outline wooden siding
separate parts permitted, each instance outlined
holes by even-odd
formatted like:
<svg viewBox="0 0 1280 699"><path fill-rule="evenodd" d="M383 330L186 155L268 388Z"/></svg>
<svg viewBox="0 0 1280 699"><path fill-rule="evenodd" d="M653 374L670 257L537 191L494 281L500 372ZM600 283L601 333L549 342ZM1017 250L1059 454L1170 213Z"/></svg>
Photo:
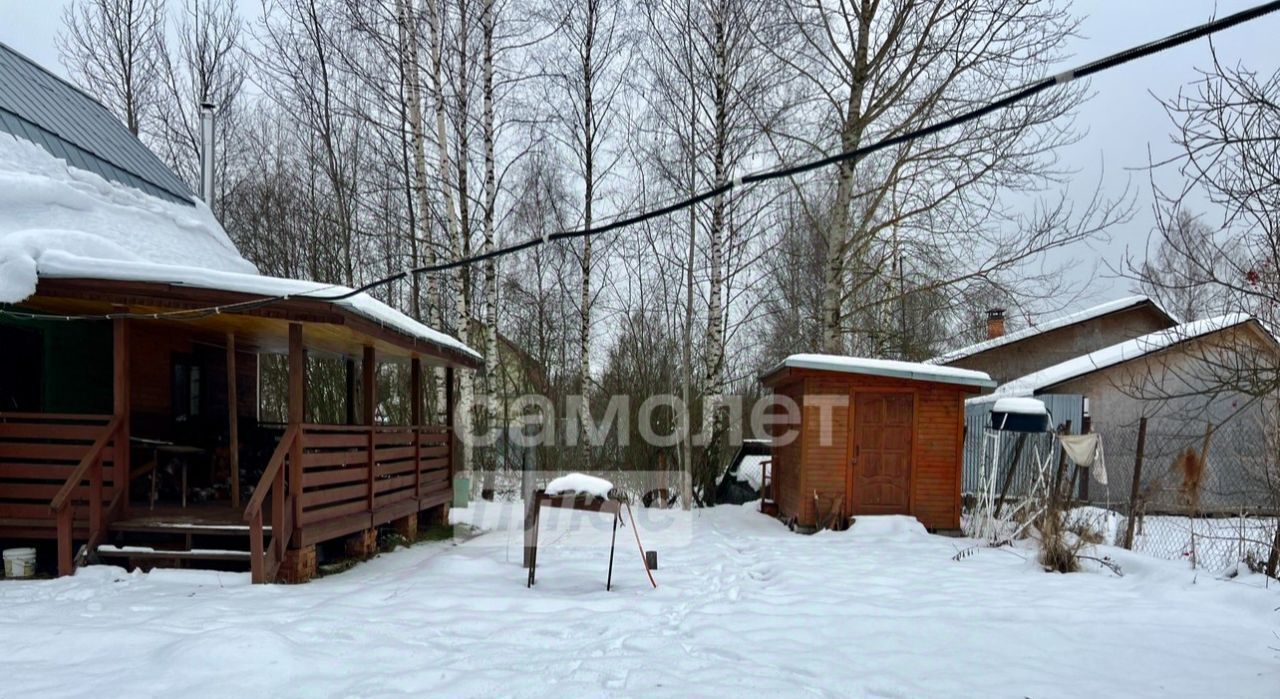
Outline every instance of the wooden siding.
<svg viewBox="0 0 1280 699"><path fill-rule="evenodd" d="M918 392L918 410L915 440L917 457L914 466L913 491L912 496L914 515L927 527L933 529L958 529L960 525L960 481L962 470L963 401L966 395L956 390L943 390L932 386Z"/></svg>
<svg viewBox="0 0 1280 699"><path fill-rule="evenodd" d="M848 510L848 503L845 497L849 459L849 384L836 376L819 376L806 379L804 383L801 435L805 451L801 467L802 496L799 521L806 526L812 526L819 518L828 514L836 507ZM824 427L824 414L829 415L830 427Z"/></svg>
<svg viewBox="0 0 1280 699"><path fill-rule="evenodd" d="M853 504L850 417L853 392L906 392L914 396L914 421L909 512L930 529L959 529L964 399L976 390L970 387L904 379L791 369L774 378L774 394L784 395L802 405L798 439L791 444L774 447L773 468L780 516L804 527L812 527L840 502L844 514L859 515ZM823 413L829 414L830 427L824 436ZM781 425L774 430L775 439L786 429Z"/></svg>
<svg viewBox="0 0 1280 699"><path fill-rule="evenodd" d="M773 425L771 435L775 440L771 458L771 472L780 513L797 513L800 508L800 493L802 492L800 462L801 464L803 443L801 439L793 439L787 442L780 441L789 430L788 425ZM790 399L798 405L801 398L802 386L798 384L777 387L774 392L781 398ZM776 406L770 411L776 420L785 415L782 409Z"/></svg>
<svg viewBox="0 0 1280 699"><path fill-rule="evenodd" d="M205 342L202 333L175 331L175 326L135 321L130 328L132 333L130 367L131 416L134 434L152 438L181 438L173 434L172 381L174 355L185 355L201 368L203 395L200 434L226 433L227 429L227 401L225 337ZM258 400L257 387L257 354L237 351L237 412L241 418L256 418Z"/></svg>

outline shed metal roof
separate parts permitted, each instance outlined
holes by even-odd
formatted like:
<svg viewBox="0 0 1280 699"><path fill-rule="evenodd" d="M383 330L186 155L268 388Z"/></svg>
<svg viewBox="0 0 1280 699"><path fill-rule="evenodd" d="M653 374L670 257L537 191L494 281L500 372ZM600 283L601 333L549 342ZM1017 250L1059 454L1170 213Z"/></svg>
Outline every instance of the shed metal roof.
<svg viewBox="0 0 1280 699"><path fill-rule="evenodd" d="M72 166L168 200L190 205L194 195L184 182L126 128L107 108L78 88L63 80L0 41L0 130L35 143Z"/></svg>

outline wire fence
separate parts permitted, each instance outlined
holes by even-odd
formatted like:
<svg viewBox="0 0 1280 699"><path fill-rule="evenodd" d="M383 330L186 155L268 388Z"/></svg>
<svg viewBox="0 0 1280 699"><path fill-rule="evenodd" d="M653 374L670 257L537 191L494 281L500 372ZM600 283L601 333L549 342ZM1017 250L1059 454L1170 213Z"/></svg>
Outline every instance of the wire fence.
<svg viewBox="0 0 1280 699"><path fill-rule="evenodd" d="M1241 566L1275 575L1280 562L1280 452L1275 425L1268 423L1260 413L1252 413L1219 424L1171 418L1142 418L1130 424L1093 426L1101 439L1108 483L1104 484L1067 462L1058 492L1071 493L1073 509L1069 521L1073 530L1107 544L1124 547L1164 559L1183 560L1193 567L1221 573ZM1049 434L1028 434L1018 460L1013 458L1020 436L1015 432L995 438L973 414L967 428L986 440L985 451L966 448L965 473L966 493L998 453L994 475L997 485L1007 485L1010 501L1024 496L1033 477L1046 471L1057 477L1058 456Z"/></svg>
<svg viewBox="0 0 1280 699"><path fill-rule="evenodd" d="M1141 420L1137 424L1112 428L1104 435L1109 481L1105 498L1094 498L1093 504L1118 515L1110 542L1163 558L1188 561L1193 567L1222 572L1241 563L1254 570L1274 569L1280 537L1280 469L1274 435L1261 420L1248 416L1219 426L1168 419Z"/></svg>

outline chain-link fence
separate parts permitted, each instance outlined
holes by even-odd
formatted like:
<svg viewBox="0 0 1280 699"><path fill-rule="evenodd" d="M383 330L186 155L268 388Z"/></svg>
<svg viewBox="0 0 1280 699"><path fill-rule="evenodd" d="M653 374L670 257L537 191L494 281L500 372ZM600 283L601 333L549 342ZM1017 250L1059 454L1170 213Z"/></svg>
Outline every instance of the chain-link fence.
<svg viewBox="0 0 1280 699"><path fill-rule="evenodd" d="M1141 420L1136 424L1110 428L1103 436L1110 485L1094 489L1091 503L1118 514L1110 542L1162 558L1185 560L1195 567L1216 571L1230 569L1240 562L1258 571L1270 564L1274 573L1280 509L1280 470L1273 433L1258 419L1243 417L1218 425L1170 419Z"/></svg>

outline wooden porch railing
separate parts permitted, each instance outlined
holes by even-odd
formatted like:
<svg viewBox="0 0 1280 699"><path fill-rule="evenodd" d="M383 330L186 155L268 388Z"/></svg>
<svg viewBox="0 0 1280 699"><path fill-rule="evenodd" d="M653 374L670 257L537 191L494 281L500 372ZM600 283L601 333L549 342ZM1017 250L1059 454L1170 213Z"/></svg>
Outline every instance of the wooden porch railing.
<svg viewBox="0 0 1280 699"><path fill-rule="evenodd" d="M305 424L291 427L284 434L250 499L244 517L249 522L252 580L256 583L272 581L285 557L286 548L295 536L301 536L302 545L385 523L451 499L450 436L447 426L354 426ZM264 543L263 508L270 496L271 543Z"/></svg>
<svg viewBox="0 0 1280 699"><path fill-rule="evenodd" d="M109 422L50 502L50 510L54 513L57 523L58 575L70 575L74 570L75 564L73 551L74 521L73 506L79 492L83 494L83 482L89 480L88 492L89 524L87 549L91 551L104 540L109 522L115 518L128 493L128 478L123 465L126 461L116 449L109 450L115 454L112 467L113 495L107 507L103 508L105 468L104 461L110 445L127 449L127 444L119 438L122 419L116 415Z"/></svg>
<svg viewBox="0 0 1280 699"><path fill-rule="evenodd" d="M116 465L126 462L124 451L128 443L118 438L122 421L105 415L0 412L0 526L17 537L56 538L58 545L58 572L64 575L74 571L74 538L88 538L91 546L101 542L107 526L123 505L125 488Z"/></svg>
<svg viewBox="0 0 1280 699"><path fill-rule="evenodd" d="M285 432L262 475L245 510L244 517L250 528L251 577L253 583L263 583L273 580L282 562L294 528L294 509L295 495L291 491L291 477L285 463L292 459L300 434L298 426L291 426ZM269 546L264 546L263 507L269 494L271 498L271 540Z"/></svg>
<svg viewBox="0 0 1280 699"><path fill-rule="evenodd" d="M379 514L388 519L402 511L416 511L417 501L436 500L446 503L451 493L449 470L449 431L444 426L342 426L307 424L302 429L302 495L299 526L314 525L328 520L365 513Z"/></svg>

